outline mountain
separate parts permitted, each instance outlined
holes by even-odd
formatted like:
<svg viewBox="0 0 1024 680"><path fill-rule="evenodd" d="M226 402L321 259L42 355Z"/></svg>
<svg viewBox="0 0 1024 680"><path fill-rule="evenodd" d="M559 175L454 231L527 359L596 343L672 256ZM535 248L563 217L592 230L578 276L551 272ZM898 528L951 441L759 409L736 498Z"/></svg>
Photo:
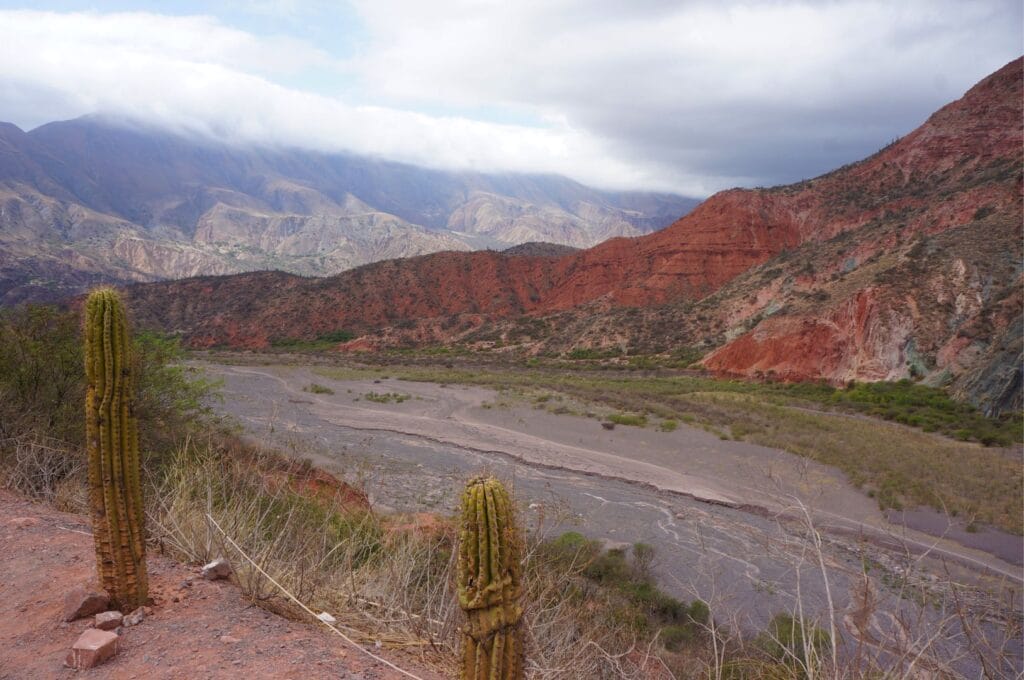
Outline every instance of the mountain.
<svg viewBox="0 0 1024 680"><path fill-rule="evenodd" d="M562 177L445 172L357 156L269 148L238 148L118 121L89 117L44 125L27 133L10 124L0 124L0 303L57 296L103 281L129 282L274 269L305 275L329 275L370 262L445 250L505 247L529 241L545 241L585 248L613 236L642 234L663 227L694 206L698 201L668 194L597 191Z"/></svg>
<svg viewBox="0 0 1024 680"><path fill-rule="evenodd" d="M540 242L526 242L503 250L502 253L508 256L554 257L559 257L573 253L580 249L569 246L559 244Z"/></svg>
<svg viewBox="0 0 1024 680"><path fill-rule="evenodd" d="M340 329L366 335L359 345L449 341L518 343L527 351L558 351L574 347L610 347L660 352L692 347L704 354L703 365L721 374L794 380L825 379L833 382L917 377L948 385L993 413L1021 406L1022 240L1022 148L1022 61L1018 59L973 87L964 97L933 114L921 127L867 159L812 180L777 188L720 192L664 230L640 237L611 239L592 248L558 257L510 256L494 252L444 253L372 264L326 279L306 279L273 272L136 286L129 292L140 322L184 335L193 345L263 347L285 338L315 338Z"/></svg>

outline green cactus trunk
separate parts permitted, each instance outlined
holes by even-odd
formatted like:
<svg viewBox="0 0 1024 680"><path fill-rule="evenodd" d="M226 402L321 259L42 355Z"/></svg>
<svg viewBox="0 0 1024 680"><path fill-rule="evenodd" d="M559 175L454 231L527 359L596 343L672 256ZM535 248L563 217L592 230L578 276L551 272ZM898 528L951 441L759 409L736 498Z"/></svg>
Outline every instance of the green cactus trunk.
<svg viewBox="0 0 1024 680"><path fill-rule="evenodd" d="M117 293L110 289L99 289L90 294L87 301L84 334L87 385L86 404L86 429L90 504L100 585L110 594L115 607L128 611L141 605L147 600L147 574L145 561L144 518L141 487L137 424L134 412L133 369L125 311Z"/></svg>
<svg viewBox="0 0 1024 680"><path fill-rule="evenodd" d="M491 476L468 481L463 497L458 564L458 593L460 606L466 612L467 622L463 629L462 680L517 680L524 677L520 597L520 540L515 523L514 510L510 497L500 482Z"/></svg>

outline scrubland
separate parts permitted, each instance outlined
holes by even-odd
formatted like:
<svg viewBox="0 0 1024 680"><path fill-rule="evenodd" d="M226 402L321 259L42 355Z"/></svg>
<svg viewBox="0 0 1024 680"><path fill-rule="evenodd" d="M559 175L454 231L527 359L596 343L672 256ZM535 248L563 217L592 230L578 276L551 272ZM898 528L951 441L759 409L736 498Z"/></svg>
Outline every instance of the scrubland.
<svg viewBox="0 0 1024 680"><path fill-rule="evenodd" d="M339 628L360 644L405 647L444 672L455 668L460 615L453 592L455 535L451 516L385 515L372 509L361 490L306 464L239 440L208 408L217 387L184 363L175 342L141 333L135 342L140 379L137 405L143 449L148 530L151 547L195 564L226 554L236 566L236 581L254 604L297 619L310 618L296 603L335 614ZM524 570L529 676L536 678L824 678L899 677L930 653L927 643L899 655L884 651L840 656L835 611L813 623L798 605L779 613L763 631L744 631L719 618L701 597L683 601L663 592L651 572L654 550L642 543L608 550L579 532L556 533L557 518L541 514L527 525ZM862 484L878 491L880 502L935 501L1005 527L1013 522L993 495L1007 488L1012 502L1014 460L1007 452L944 439L905 427L810 409L815 402L795 395L677 376L632 376L529 370L390 366L387 373L407 379L486 384L512 392L542 389L619 409L621 425L669 427L678 420L716 429L724 436L761 441L863 474ZM68 510L84 512L83 390L77 320L47 307L4 311L0 326L0 485ZM972 651L988 677L997 677L1008 662L1004 648L980 644ZM899 464L869 457L869 448L884 445ZM963 474L968 459L983 467L977 478ZM810 526L809 555L822 548ZM956 466L959 479L943 479L945 466ZM321 371L373 372L381 369L357 367ZM843 456L858 456L857 464L844 467ZM944 462L915 470L937 456ZM964 627L975 620L959 612Z"/></svg>

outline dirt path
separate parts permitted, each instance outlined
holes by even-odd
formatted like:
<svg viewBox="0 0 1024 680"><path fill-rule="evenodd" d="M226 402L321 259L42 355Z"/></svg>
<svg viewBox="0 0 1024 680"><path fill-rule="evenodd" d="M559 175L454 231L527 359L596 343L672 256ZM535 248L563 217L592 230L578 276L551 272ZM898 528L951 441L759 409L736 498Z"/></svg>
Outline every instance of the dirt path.
<svg viewBox="0 0 1024 680"><path fill-rule="evenodd" d="M93 543L85 517L58 512L0 490L0 680L83 678L137 679L290 678L344 678L354 680L397 680L406 677L367 657L321 627L289 621L250 605L232 583L203 581L194 570L154 554L148 560L154 606L142 625L124 629L116 658L90 671L73 671L62 666L65 656L79 634L90 624L86 619L64 624L60 616L64 593L95 575ZM426 680L439 680L443 676L421 669L414 658L384 651L382 656Z"/></svg>

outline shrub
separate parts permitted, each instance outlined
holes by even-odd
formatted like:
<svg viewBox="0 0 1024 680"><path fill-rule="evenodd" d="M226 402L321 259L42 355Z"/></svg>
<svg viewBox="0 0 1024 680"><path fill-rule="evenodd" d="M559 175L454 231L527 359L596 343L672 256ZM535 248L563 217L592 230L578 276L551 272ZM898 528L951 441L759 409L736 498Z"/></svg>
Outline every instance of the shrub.
<svg viewBox="0 0 1024 680"><path fill-rule="evenodd" d="M694 626L686 624L665 626L661 632L661 641L665 648L671 651L678 651L688 644L693 642L698 636L698 632Z"/></svg>
<svg viewBox="0 0 1024 680"><path fill-rule="evenodd" d="M788 614L778 614L770 622L765 631L758 636L757 644L773 661L804 670L816 666L829 647L830 641L827 633L816 626Z"/></svg>
<svg viewBox="0 0 1024 680"><path fill-rule="evenodd" d="M610 422L621 425L642 427L647 424L647 420L646 416L639 414L618 413L616 414L612 414L607 418Z"/></svg>

